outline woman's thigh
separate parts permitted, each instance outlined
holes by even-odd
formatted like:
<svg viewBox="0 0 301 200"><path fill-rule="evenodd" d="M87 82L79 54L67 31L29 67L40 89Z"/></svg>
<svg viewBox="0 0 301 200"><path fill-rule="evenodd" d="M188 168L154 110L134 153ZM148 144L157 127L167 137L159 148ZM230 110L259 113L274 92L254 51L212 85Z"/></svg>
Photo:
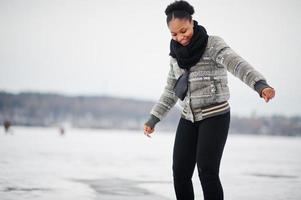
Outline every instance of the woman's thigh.
<svg viewBox="0 0 301 200"><path fill-rule="evenodd" d="M196 154L197 138L198 130L196 124L193 123L188 120L181 118L178 125L175 137L173 152L173 167L174 173L179 174L179 173L190 176L192 173L196 163Z"/></svg>
<svg viewBox="0 0 301 200"><path fill-rule="evenodd" d="M224 147L227 139L229 127L230 119L230 112L220 115L208 118L204 120L199 123L198 133L197 150L196 157L197 161L198 169L203 171L209 169L218 172L219 170L220 161L222 156Z"/></svg>

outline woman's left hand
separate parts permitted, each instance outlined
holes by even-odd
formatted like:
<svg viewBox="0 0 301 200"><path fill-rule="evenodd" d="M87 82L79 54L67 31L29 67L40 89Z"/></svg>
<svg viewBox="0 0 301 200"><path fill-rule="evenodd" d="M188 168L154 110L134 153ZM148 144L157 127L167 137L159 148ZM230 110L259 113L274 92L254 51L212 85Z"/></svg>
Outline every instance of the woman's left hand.
<svg viewBox="0 0 301 200"><path fill-rule="evenodd" d="M275 91L274 89L269 87L270 88L267 88L263 89L261 94L262 98L265 98L263 99L267 102L275 96Z"/></svg>

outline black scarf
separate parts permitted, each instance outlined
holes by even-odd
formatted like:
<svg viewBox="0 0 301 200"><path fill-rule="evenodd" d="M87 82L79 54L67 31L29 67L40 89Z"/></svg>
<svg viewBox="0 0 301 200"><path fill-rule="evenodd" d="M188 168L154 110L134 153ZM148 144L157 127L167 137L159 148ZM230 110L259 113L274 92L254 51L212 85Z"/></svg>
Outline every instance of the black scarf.
<svg viewBox="0 0 301 200"><path fill-rule="evenodd" d="M185 69L185 71L178 79L176 83L174 88L176 96L178 96L182 101L185 97L188 89L188 80L189 72L190 68L196 64L201 58L206 48L208 40L208 37L206 29L202 26L197 24L199 23L198 22L194 20L193 35L189 44L185 46L183 46L179 43L172 39L170 43L170 53L169 55L175 58L180 68Z"/></svg>

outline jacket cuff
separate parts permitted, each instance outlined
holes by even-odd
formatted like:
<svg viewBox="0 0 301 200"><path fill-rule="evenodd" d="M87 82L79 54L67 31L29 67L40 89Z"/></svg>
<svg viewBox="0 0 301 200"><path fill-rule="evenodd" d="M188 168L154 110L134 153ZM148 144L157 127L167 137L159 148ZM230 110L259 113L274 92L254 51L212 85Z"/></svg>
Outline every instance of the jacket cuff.
<svg viewBox="0 0 301 200"><path fill-rule="evenodd" d="M255 91L256 90L260 97L262 97L262 96L261 94L263 89L267 88L271 88L273 87L269 86L265 80L260 80L256 82L254 86Z"/></svg>
<svg viewBox="0 0 301 200"><path fill-rule="evenodd" d="M156 124L161 120L155 116L151 114L149 119L148 120L145 124L146 125L152 128L154 128Z"/></svg>

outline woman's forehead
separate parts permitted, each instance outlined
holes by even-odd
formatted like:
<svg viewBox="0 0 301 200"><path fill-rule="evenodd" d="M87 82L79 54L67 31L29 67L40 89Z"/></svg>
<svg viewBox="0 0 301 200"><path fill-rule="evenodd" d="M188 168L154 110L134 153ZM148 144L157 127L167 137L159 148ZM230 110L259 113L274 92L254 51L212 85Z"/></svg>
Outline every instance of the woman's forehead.
<svg viewBox="0 0 301 200"><path fill-rule="evenodd" d="M174 18L176 19L172 19L169 23L168 26L171 31L175 32L179 31L183 28L185 28L189 27L191 23L190 22L188 19L182 19Z"/></svg>

